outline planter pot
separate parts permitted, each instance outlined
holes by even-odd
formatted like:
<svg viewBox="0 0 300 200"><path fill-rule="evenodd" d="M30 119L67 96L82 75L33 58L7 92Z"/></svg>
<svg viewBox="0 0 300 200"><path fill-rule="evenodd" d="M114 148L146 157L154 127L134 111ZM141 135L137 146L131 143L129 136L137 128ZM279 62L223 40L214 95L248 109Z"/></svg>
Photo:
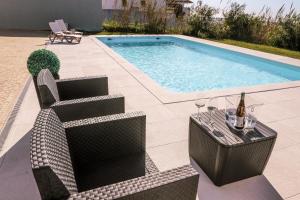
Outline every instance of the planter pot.
<svg viewBox="0 0 300 200"><path fill-rule="evenodd" d="M36 91L37 96L40 107L41 109L42 107L41 96L40 95L37 83L37 76L32 76L33 82L34 82L34 86ZM60 74L53 74L54 79L57 80L60 78L59 75Z"/></svg>

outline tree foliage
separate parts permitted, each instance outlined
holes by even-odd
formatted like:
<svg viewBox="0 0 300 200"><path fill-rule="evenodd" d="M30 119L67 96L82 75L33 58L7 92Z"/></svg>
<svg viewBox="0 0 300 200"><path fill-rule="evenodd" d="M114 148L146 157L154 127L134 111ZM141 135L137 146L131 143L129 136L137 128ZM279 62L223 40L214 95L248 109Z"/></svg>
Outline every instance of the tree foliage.
<svg viewBox="0 0 300 200"><path fill-rule="evenodd" d="M202 1L198 1L196 6L193 9L192 7L191 13L188 20L188 24L190 25L190 33L193 35L201 37L208 37L212 34L213 22L213 17L217 12L218 11L214 8L204 4L203 3Z"/></svg>
<svg viewBox="0 0 300 200"><path fill-rule="evenodd" d="M196 6L192 11L188 21L189 23L191 35L201 37L233 39L261 44L268 44L277 47L281 47L296 50L300 50L300 14L296 12L295 8L292 4L286 13L285 4L279 9L275 17L272 16L269 8L263 7L259 13L246 13L246 4L241 4L234 2L230 4L228 8L222 11L223 18L220 20L215 19L215 15L219 13L217 9L204 4L200 0Z"/></svg>

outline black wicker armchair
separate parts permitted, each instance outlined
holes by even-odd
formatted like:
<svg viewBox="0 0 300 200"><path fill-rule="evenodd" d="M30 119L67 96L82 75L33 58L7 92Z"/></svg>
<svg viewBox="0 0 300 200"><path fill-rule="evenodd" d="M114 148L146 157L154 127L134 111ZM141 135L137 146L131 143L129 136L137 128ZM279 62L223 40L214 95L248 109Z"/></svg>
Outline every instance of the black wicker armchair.
<svg viewBox="0 0 300 200"><path fill-rule="evenodd" d="M87 77L68 79L55 80L48 69L42 69L39 74L37 81L41 103L41 108L52 108L61 120L68 121L105 115L121 113L125 113L125 101L123 95L108 95L108 80L106 76L92 77Z"/></svg>
<svg viewBox="0 0 300 200"><path fill-rule="evenodd" d="M118 114L62 123L52 109L45 109L40 112L32 130L31 145L31 162L33 171L42 199L67 199L74 200L93 199L110 200L114 199L131 200L195 200L197 191L198 179L198 173L189 165L163 172L159 172L145 151L145 133L146 117L142 112L126 113Z"/></svg>

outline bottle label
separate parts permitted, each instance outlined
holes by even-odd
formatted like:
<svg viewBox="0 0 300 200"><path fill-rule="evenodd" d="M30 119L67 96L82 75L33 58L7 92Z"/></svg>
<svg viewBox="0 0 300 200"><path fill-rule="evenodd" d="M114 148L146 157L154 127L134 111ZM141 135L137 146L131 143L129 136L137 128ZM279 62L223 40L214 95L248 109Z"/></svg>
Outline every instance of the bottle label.
<svg viewBox="0 0 300 200"><path fill-rule="evenodd" d="M236 119L236 123L235 127L240 128L244 128L244 117L238 117L237 115Z"/></svg>

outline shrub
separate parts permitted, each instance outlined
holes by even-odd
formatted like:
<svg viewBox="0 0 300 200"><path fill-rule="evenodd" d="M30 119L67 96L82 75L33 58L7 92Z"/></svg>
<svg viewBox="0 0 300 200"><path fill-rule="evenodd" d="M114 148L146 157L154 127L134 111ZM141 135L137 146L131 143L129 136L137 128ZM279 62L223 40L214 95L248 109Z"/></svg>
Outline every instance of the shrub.
<svg viewBox="0 0 300 200"><path fill-rule="evenodd" d="M166 31L169 34L186 34L188 35L190 31L189 28L188 24L187 23L187 18L185 17L178 17L176 20L175 24L172 26L167 26Z"/></svg>
<svg viewBox="0 0 300 200"><path fill-rule="evenodd" d="M289 45L286 42L286 38L288 38L288 34L285 29L281 26L279 25L275 25L272 30L272 31L268 33L268 37L267 44L271 45L272 46L281 47L285 47L285 48Z"/></svg>
<svg viewBox="0 0 300 200"><path fill-rule="evenodd" d="M270 9L268 8L263 8L260 14L254 14L256 13L249 14L245 13L245 4L232 3L229 10L227 10L223 13L225 21L225 23L229 28L228 33L228 37L234 39L238 40L242 40L250 42L264 44L268 44L273 46L286 48L294 50L300 50L300 15L296 13L296 12L293 6L291 6L290 11L285 14L285 10L283 5L279 10L275 18L271 18Z"/></svg>
<svg viewBox="0 0 300 200"><path fill-rule="evenodd" d="M239 4L235 2L230 5L230 9L228 10L223 13L225 21L225 25L228 26L229 30L229 34L228 36L233 39L244 40L249 40L249 36L251 36L251 19L253 16L249 14L245 13L246 4Z"/></svg>
<svg viewBox="0 0 300 200"><path fill-rule="evenodd" d="M110 32L120 32L119 30L121 26L119 22L115 20L105 20L102 25L102 29L105 31Z"/></svg>
<svg viewBox="0 0 300 200"><path fill-rule="evenodd" d="M211 24L209 33L209 37L215 39L222 39L227 37L228 31L229 30L228 26L225 25L223 21L218 21L216 20Z"/></svg>
<svg viewBox="0 0 300 200"><path fill-rule="evenodd" d="M154 4L153 1L148 0L145 7L143 9L143 16L145 23L145 32L148 33L165 33L166 29L166 24L167 14L165 9L160 7L160 4L159 6L155 0Z"/></svg>
<svg viewBox="0 0 300 200"><path fill-rule="evenodd" d="M290 10L284 15L283 16L284 10L284 5L278 12L276 16L275 21L276 22L273 29L273 33L270 33L269 43L276 46L281 47L288 48L294 50L300 50L300 14L298 14L293 6L291 6Z"/></svg>
<svg viewBox="0 0 300 200"><path fill-rule="evenodd" d="M52 74L57 75L60 68L60 62L57 56L52 52L48 50L44 49L40 49L33 52L32 52L27 61L27 67L32 76L37 76L39 72L43 69L44 69L48 68Z"/></svg>
<svg viewBox="0 0 300 200"><path fill-rule="evenodd" d="M214 20L213 17L217 12L218 11L214 8L209 6L202 3L202 1L198 1L197 6L193 8L192 7L190 18L189 16L188 23L190 27L190 34L196 36L204 38L210 36L212 32L213 27L212 26Z"/></svg>

